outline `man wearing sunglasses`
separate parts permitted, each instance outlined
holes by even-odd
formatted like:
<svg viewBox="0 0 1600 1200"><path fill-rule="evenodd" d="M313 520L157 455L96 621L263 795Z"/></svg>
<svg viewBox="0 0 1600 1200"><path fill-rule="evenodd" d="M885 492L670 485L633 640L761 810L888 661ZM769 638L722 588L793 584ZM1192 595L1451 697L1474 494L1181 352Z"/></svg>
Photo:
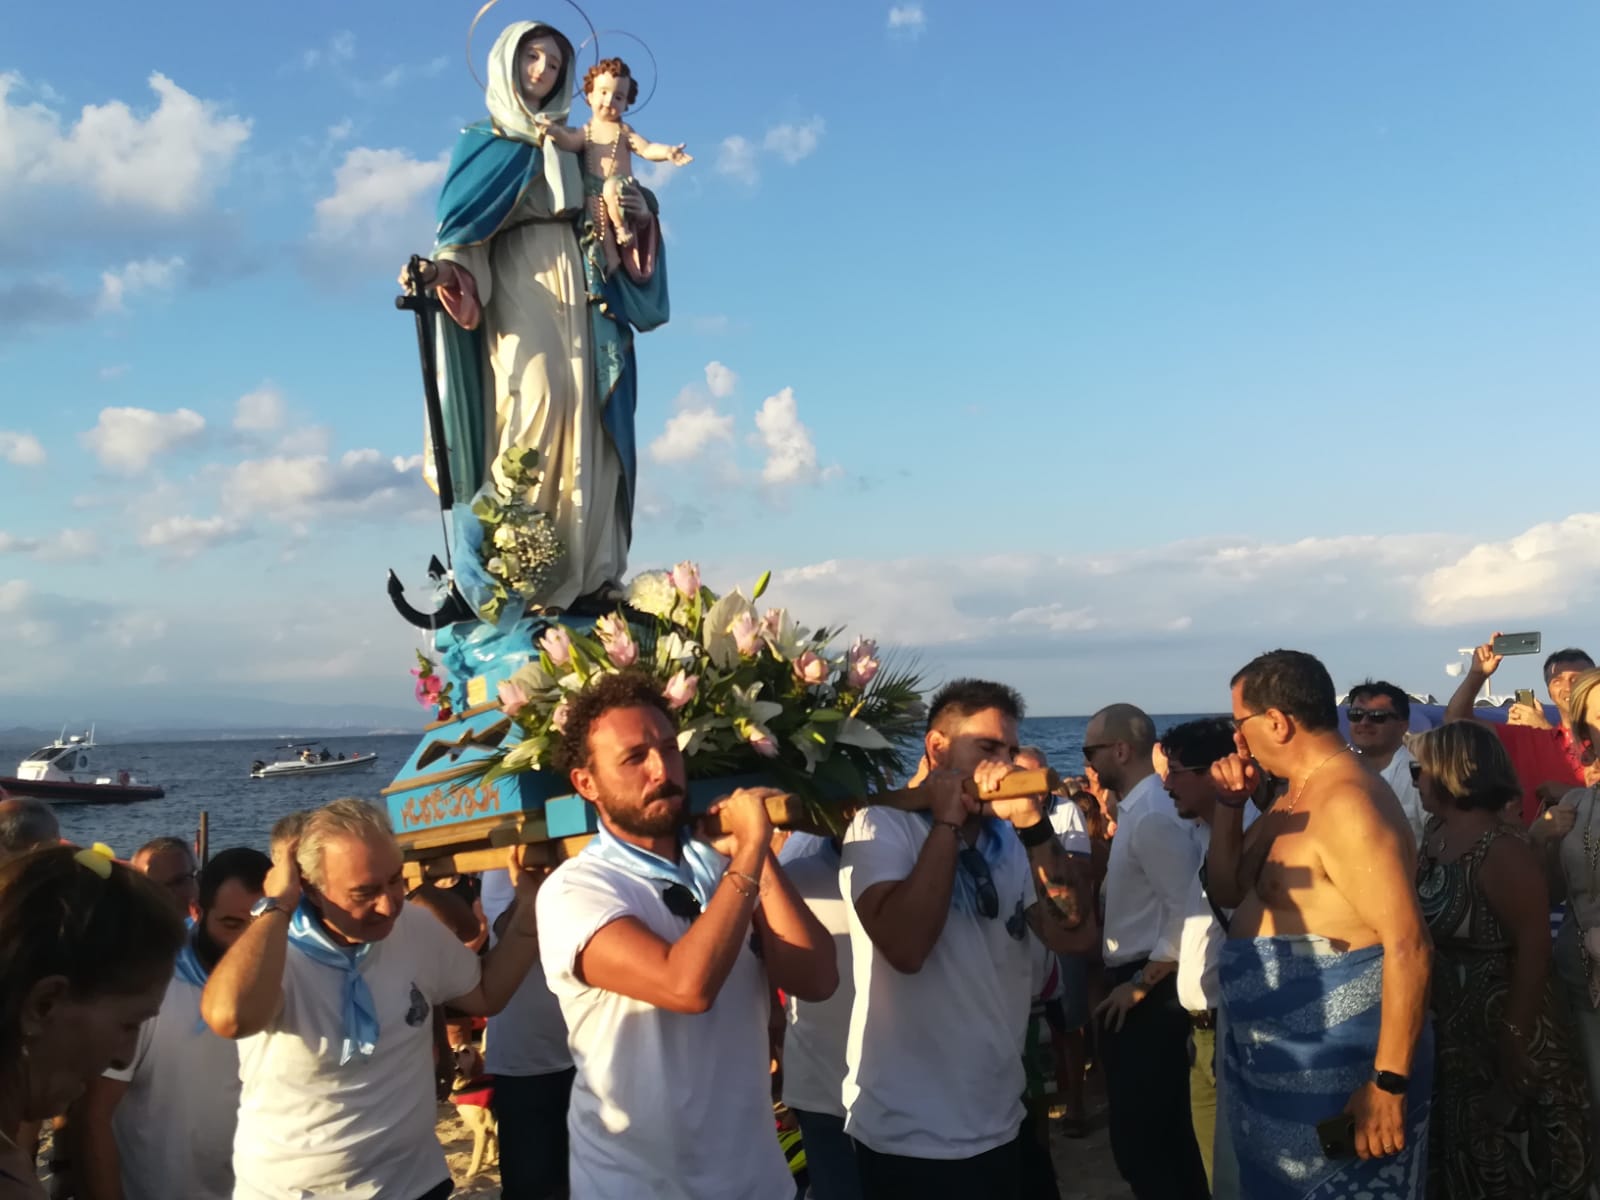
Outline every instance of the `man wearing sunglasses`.
<svg viewBox="0 0 1600 1200"><path fill-rule="evenodd" d="M730 832L726 855L687 834L687 786L676 721L656 682L639 672L602 675L571 701L559 752L575 790L597 809L599 833L580 855L561 864L537 894L538 938L547 982L560 1003L577 1072L568 1109L570 1193L600 1199L793 1196L793 1181L772 1125L767 1029L774 987L807 1002L828 999L838 982L834 942L793 889L773 857L765 788L738 789L715 805Z"/></svg>
<svg viewBox="0 0 1600 1200"><path fill-rule="evenodd" d="M1397 685L1369 679L1352 689L1347 697L1350 744L1366 764L1383 777L1397 797L1419 844L1421 840L1424 818L1419 793L1413 780L1411 767L1414 760L1404 744L1410 721L1410 699Z"/></svg>
<svg viewBox="0 0 1600 1200"><path fill-rule="evenodd" d="M848 899L856 1002L851 1019L844 1093L847 1132L854 1139L862 1196L1021 1200L1025 1075L1022 1058L1033 988L1034 934L1057 953L1082 953L1092 947L1095 929L1078 879L1036 796L982 804L978 798L1012 771L1024 702L1012 688L991 681L957 680L940 691L931 702L923 748L929 769L915 785L928 793L928 809L918 813L871 805L857 813L843 841L841 888Z"/></svg>

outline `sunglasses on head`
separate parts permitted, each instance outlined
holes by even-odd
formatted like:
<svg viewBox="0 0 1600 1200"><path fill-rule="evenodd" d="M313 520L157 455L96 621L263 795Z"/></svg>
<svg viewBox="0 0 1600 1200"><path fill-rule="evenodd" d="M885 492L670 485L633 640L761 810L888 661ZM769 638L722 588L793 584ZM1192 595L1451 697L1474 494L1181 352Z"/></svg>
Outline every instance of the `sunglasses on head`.
<svg viewBox="0 0 1600 1200"><path fill-rule="evenodd" d="M1351 724L1366 722L1381 724L1391 721L1398 721L1403 719L1400 714L1385 710L1370 710L1351 708L1348 712L1348 719Z"/></svg>

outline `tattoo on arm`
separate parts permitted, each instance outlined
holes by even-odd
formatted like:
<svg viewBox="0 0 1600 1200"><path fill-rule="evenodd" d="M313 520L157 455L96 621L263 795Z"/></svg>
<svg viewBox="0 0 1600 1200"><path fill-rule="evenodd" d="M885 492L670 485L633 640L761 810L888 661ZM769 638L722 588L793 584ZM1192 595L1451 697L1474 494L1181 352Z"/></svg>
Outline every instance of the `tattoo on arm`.
<svg viewBox="0 0 1600 1200"><path fill-rule="evenodd" d="M1083 867L1075 855L1068 854L1054 838L1036 852L1032 865L1036 895L1040 903L1041 916L1074 930L1082 924L1085 910L1084 896L1086 889Z"/></svg>

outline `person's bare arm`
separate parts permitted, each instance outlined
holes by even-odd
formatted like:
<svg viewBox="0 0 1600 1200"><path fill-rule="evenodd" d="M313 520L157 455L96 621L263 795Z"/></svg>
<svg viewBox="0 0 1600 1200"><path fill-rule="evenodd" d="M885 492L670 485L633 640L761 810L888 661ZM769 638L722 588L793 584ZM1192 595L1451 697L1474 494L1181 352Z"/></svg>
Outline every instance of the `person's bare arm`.
<svg viewBox="0 0 1600 1200"><path fill-rule="evenodd" d="M1494 654L1491 642L1479 646L1475 649L1472 661L1461 682L1447 703L1444 717L1446 721L1467 719L1480 720L1475 711L1475 701L1484 684L1497 670L1502 660L1501 656Z"/></svg>
<svg viewBox="0 0 1600 1200"><path fill-rule="evenodd" d="M1230 755L1214 764L1211 777L1220 792L1214 816L1206 859L1208 893L1219 907L1231 909L1242 905L1255 881L1246 877L1244 810L1261 781L1260 769L1236 755Z"/></svg>
<svg viewBox="0 0 1600 1200"><path fill-rule="evenodd" d="M1425 1021L1431 962L1431 942L1417 899L1414 881L1416 863L1409 850L1411 840L1397 805L1385 804L1354 782L1328 792L1317 815L1320 860L1331 884L1362 921L1377 933L1383 949L1380 1028L1373 1070L1410 1075L1417 1041ZM1349 1109L1356 1118L1357 1151L1362 1158L1382 1156L1404 1148L1405 1097L1384 1092L1369 1081L1352 1096Z"/></svg>
<svg viewBox="0 0 1600 1200"><path fill-rule="evenodd" d="M795 891L770 849L761 878L761 903L755 911L754 921L761 943L764 961L771 986L804 1001L819 1002L831 996L840 982L834 940Z"/></svg>
<svg viewBox="0 0 1600 1200"><path fill-rule="evenodd" d="M1053 835L1050 842L1029 849L1029 861L1035 887L1036 902L1027 908L1026 916L1035 935L1050 949L1059 954L1086 954L1099 942L1099 927L1089 903L1089 866L1084 856L1067 853Z"/></svg>
<svg viewBox="0 0 1600 1200"><path fill-rule="evenodd" d="M577 956L576 974L588 985L636 999L656 1007L687 1014L703 1013L711 1007L744 947L759 892L737 876L747 875L760 881L772 832L765 808L765 789L742 789L722 803L721 810L737 844L729 868L704 909L681 938L669 944L635 918L623 917L597 930Z"/></svg>
<svg viewBox="0 0 1600 1200"><path fill-rule="evenodd" d="M295 859L297 840L289 840L273 846L274 861L264 883L265 895L276 899L278 907L255 919L243 935L216 964L209 977L201 999L201 1015L214 1034L231 1040L263 1032L275 1019L283 1004L283 981L290 921L301 894L299 869Z"/></svg>
<svg viewBox="0 0 1600 1200"><path fill-rule="evenodd" d="M902 880L886 880L869 886L855 901L855 910L870 940L895 970L907 975L918 973L940 937L949 911L959 850L964 843L957 827L978 807L963 789L963 780L950 771L931 771L919 786L932 790L929 807L934 824L909 874Z"/></svg>
<svg viewBox="0 0 1600 1200"><path fill-rule="evenodd" d="M687 165L693 157L685 152L685 144L670 145L651 141L643 137L630 128L627 132L631 152L649 161L658 162L667 162L677 165Z"/></svg>
<svg viewBox="0 0 1600 1200"><path fill-rule="evenodd" d="M483 959L479 985L470 992L449 1002L452 1007L473 1016L493 1016L503 1010L522 983L528 972L539 959L535 902L538 888L551 872L549 868L524 866L525 846L512 848L508 866L516 897L503 924L501 938Z"/></svg>
<svg viewBox="0 0 1600 1200"><path fill-rule="evenodd" d="M113 1130L113 1114L129 1085L123 1081L99 1076L90 1080L83 1095L71 1105L69 1127L72 1131L74 1147L71 1157L76 1179L78 1200L122 1200L120 1158Z"/></svg>

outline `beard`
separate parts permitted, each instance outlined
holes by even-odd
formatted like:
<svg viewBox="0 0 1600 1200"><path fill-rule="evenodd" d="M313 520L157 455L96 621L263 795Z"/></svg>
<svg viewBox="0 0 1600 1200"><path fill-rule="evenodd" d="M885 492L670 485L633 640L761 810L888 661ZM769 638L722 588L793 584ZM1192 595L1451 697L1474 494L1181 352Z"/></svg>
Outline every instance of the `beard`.
<svg viewBox="0 0 1600 1200"><path fill-rule="evenodd" d="M208 934L205 927L207 914L202 913L192 932L196 955L203 967L209 972L216 964L227 948L219 943Z"/></svg>
<svg viewBox="0 0 1600 1200"><path fill-rule="evenodd" d="M685 789L670 780L647 793L635 804L622 803L613 797L604 798L600 805L609 821L620 831L638 837L663 837L676 832L685 823L687 815L683 801L686 797ZM645 812L654 801L674 799L680 800L679 804L657 815Z"/></svg>

